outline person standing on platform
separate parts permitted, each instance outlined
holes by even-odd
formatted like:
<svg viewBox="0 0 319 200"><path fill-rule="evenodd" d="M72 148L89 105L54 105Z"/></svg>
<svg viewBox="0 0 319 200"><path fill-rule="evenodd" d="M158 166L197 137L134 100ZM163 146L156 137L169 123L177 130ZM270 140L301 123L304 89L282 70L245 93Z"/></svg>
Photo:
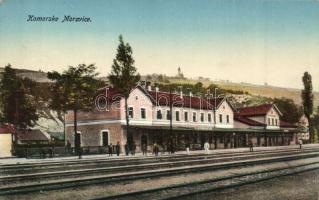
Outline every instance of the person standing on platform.
<svg viewBox="0 0 319 200"><path fill-rule="evenodd" d="M69 140L67 140L67 146L66 144L67 153L70 153L71 151L71 144Z"/></svg>
<svg viewBox="0 0 319 200"><path fill-rule="evenodd" d="M127 157L129 154L129 147L127 143L125 145L125 153Z"/></svg>
<svg viewBox="0 0 319 200"><path fill-rule="evenodd" d="M190 153L190 144L187 144L186 147L186 152L188 156Z"/></svg>
<svg viewBox="0 0 319 200"><path fill-rule="evenodd" d="M253 143L251 139L249 141L250 152L253 152Z"/></svg>
<svg viewBox="0 0 319 200"><path fill-rule="evenodd" d="M132 147L132 152L131 152L134 157L135 154L136 146L135 142L133 142Z"/></svg>
<svg viewBox="0 0 319 200"><path fill-rule="evenodd" d="M120 154L120 145L118 141L116 147L116 153L118 157Z"/></svg>
<svg viewBox="0 0 319 200"><path fill-rule="evenodd" d="M113 152L113 146L111 142L110 145L108 147L109 156L112 156Z"/></svg>
<svg viewBox="0 0 319 200"><path fill-rule="evenodd" d="M147 144L145 143L142 144L142 149L143 155L147 155Z"/></svg>
<svg viewBox="0 0 319 200"><path fill-rule="evenodd" d="M302 148L303 143L302 139L299 139L299 144L301 150Z"/></svg>
<svg viewBox="0 0 319 200"><path fill-rule="evenodd" d="M209 144L210 143L206 142L204 144L204 149L206 154L209 154Z"/></svg>
<svg viewBox="0 0 319 200"><path fill-rule="evenodd" d="M156 157L157 155L158 157L159 148L157 144L158 143L154 143L154 145L153 149L154 147L153 151Z"/></svg>

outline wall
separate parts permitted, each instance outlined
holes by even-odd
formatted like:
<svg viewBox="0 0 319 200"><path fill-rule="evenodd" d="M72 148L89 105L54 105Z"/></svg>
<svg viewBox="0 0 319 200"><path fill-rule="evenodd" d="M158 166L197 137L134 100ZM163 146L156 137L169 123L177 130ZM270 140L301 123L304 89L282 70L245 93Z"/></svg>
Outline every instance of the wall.
<svg viewBox="0 0 319 200"><path fill-rule="evenodd" d="M112 124L101 124L83 125L78 125L77 129L81 134L81 146L102 146L102 136L101 131L104 130L109 130L110 138L110 142L114 145L119 141L122 147L123 146L124 146L126 142L126 137L123 133L122 127L120 123L116 123ZM66 129L66 140L70 141L72 147L74 147L74 141L73 126L67 126Z"/></svg>
<svg viewBox="0 0 319 200"><path fill-rule="evenodd" d="M152 110L152 106L153 106L151 101L140 89L136 88L131 92L131 93L128 99L128 107L133 107L133 118L130 119L130 124L133 125L151 125L152 123L153 115ZM125 124L125 102L123 98L120 105L121 107L121 119L123 124ZM145 108L146 110L146 119L142 119L141 116L141 108Z"/></svg>
<svg viewBox="0 0 319 200"><path fill-rule="evenodd" d="M250 128L250 126L241 122L240 122L236 120L234 120L234 128Z"/></svg>
<svg viewBox="0 0 319 200"><path fill-rule="evenodd" d="M209 110L189 109L191 108L183 107L175 107L172 109L173 113L172 118L172 122L173 126L184 127L192 127L200 129L209 129L213 127L214 123L214 118L213 111ZM162 125L169 126L170 122L171 121L166 119L166 112L171 109L168 107L161 106L155 107L154 105L153 110L153 125ZM162 119L157 119L157 111L159 108L162 112ZM180 120L176 122L176 111L179 111ZM204 114L204 122L201 122L200 116L200 112ZM184 113L188 111L188 121L185 121ZM193 123L193 113L196 112L196 117L197 121ZM212 114L211 115L211 122L208 122L208 113Z"/></svg>
<svg viewBox="0 0 319 200"><path fill-rule="evenodd" d="M266 120L265 118L267 126L266 128L269 129L277 129L281 128L278 126L280 125L279 114L274 108L273 106L268 112L266 116ZM268 119L270 119L270 123L269 125ZM274 124L272 124L272 119L274 122ZM277 123L276 125L276 121L277 119Z"/></svg>
<svg viewBox="0 0 319 200"><path fill-rule="evenodd" d="M225 99L221 105L220 105L216 111L216 127L221 128L232 128L234 123L234 115L233 111L231 107ZM229 115L229 123L226 122L226 116ZM219 115L220 117L220 113L222 116L222 122L220 122Z"/></svg>
<svg viewBox="0 0 319 200"><path fill-rule="evenodd" d="M0 157L7 157L12 156L11 152L12 144L12 134L0 134Z"/></svg>

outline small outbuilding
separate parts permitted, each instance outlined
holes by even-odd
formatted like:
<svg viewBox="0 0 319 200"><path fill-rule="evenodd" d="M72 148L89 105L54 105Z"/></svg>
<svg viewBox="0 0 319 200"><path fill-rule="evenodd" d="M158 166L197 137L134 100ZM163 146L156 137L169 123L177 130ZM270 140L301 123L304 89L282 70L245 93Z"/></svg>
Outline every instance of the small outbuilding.
<svg viewBox="0 0 319 200"><path fill-rule="evenodd" d="M13 127L8 125L0 125L0 158L3 157L11 157L12 155L13 148L14 132L15 132Z"/></svg>
<svg viewBox="0 0 319 200"><path fill-rule="evenodd" d="M18 130L16 134L17 145L30 144L28 145L37 144L48 144L49 142L49 137L46 136L41 130L37 129L28 129L26 130Z"/></svg>

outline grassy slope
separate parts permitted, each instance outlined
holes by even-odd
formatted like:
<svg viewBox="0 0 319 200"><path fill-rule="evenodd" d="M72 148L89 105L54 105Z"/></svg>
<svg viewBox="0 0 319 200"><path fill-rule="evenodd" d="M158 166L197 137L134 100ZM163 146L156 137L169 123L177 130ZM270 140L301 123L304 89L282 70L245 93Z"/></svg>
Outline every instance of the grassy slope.
<svg viewBox="0 0 319 200"><path fill-rule="evenodd" d="M244 83L235 83L229 82L215 81L211 81L203 80L205 81L201 81L204 85L205 86L206 86L213 83L225 89L237 90L241 90L246 91L253 95L260 96L268 97L272 98L277 97L277 98L284 97L288 98L293 99L295 103L300 104L301 104L301 90L288 88L285 88L270 86L257 85ZM172 83L181 83L179 84L187 83L194 84L199 81L198 80L188 79L170 79L171 84ZM314 92L314 103L315 107L319 106L319 92Z"/></svg>

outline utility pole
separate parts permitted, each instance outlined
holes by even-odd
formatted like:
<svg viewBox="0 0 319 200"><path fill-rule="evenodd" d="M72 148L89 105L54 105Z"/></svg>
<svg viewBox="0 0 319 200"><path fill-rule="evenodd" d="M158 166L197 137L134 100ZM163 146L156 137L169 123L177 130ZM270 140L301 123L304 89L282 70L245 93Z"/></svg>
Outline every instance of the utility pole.
<svg viewBox="0 0 319 200"><path fill-rule="evenodd" d="M216 112L217 104L216 106L217 102L217 88L218 90L217 86L215 89L214 87L214 126L216 129Z"/></svg>
<svg viewBox="0 0 319 200"><path fill-rule="evenodd" d="M170 110L170 116L169 114L170 122L170 138L171 142L170 140L171 149L170 147L171 153L174 153L175 152L174 147L175 149L174 139L172 123L172 105L173 107L172 102L172 87L173 86L169 85L169 94Z"/></svg>
<svg viewBox="0 0 319 200"><path fill-rule="evenodd" d="M217 89L219 88L215 87L214 90L214 105L213 109L214 113L214 128L216 128L216 111L217 105L216 107L217 101L216 102L217 98ZM213 134L214 140L214 148L217 149L217 143L216 139L217 141L217 137L215 134L215 138ZM214 129L213 133L214 135L214 131L215 131Z"/></svg>

